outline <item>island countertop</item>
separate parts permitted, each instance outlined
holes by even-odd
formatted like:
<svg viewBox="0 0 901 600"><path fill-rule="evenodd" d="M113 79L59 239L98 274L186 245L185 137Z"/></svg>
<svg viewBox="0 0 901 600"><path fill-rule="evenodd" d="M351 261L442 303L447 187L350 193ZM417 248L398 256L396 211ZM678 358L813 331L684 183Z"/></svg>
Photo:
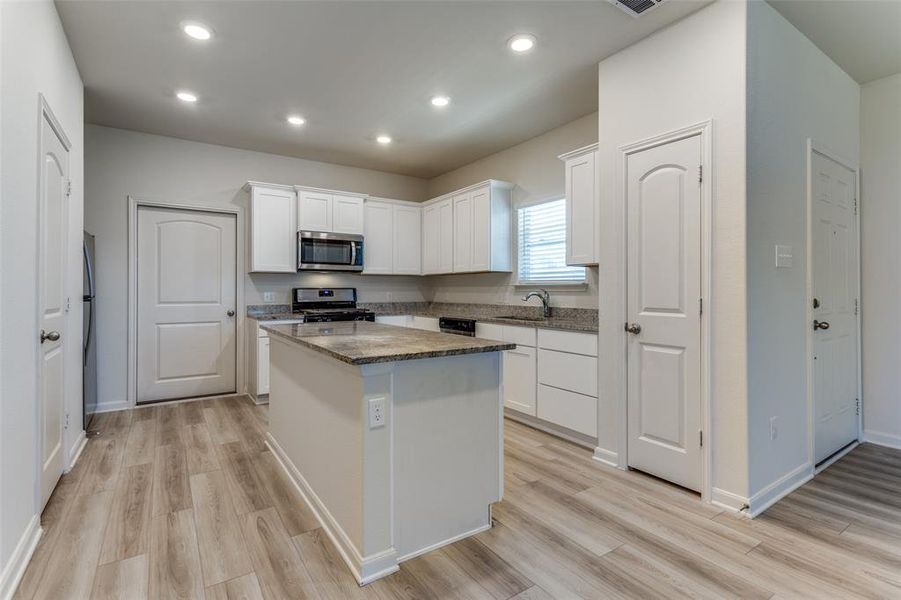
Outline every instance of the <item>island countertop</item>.
<svg viewBox="0 0 901 600"><path fill-rule="evenodd" d="M268 325L263 322L261 327L273 335L325 354L348 364L359 365L509 350L516 348L514 344L363 321Z"/></svg>

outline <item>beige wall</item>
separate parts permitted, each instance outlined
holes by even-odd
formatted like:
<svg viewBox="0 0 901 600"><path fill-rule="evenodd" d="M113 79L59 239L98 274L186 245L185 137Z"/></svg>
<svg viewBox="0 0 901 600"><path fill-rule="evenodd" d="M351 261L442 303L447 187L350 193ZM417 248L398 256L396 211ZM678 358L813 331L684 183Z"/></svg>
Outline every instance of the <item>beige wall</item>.
<svg viewBox="0 0 901 600"><path fill-rule="evenodd" d="M98 297L97 347L100 409L124 401L126 396L127 242L127 196L188 205L247 207L247 194L241 190L247 179L286 184L300 184L358 192L399 199L418 201L427 197L427 182L422 179L182 140L90 125L85 128L86 165L85 170L85 229L96 236L96 270ZM244 276L245 301L249 304L262 302L262 292L275 291L277 302L288 303L291 286L353 286L358 288L362 301L426 300L425 279L417 277L373 277L327 274L255 274Z"/></svg>
<svg viewBox="0 0 901 600"><path fill-rule="evenodd" d="M513 147L489 156L430 180L428 189L430 198L491 178L514 183L513 200L515 206L538 201L564 197L564 167L557 155L597 142L597 112L581 118ZM470 302L508 304L520 304L525 288L514 287L515 274L495 274L451 275L431 278L431 292L433 300L444 302ZM551 288L552 305L585 308L597 308L597 267L587 269L587 285L580 288Z"/></svg>

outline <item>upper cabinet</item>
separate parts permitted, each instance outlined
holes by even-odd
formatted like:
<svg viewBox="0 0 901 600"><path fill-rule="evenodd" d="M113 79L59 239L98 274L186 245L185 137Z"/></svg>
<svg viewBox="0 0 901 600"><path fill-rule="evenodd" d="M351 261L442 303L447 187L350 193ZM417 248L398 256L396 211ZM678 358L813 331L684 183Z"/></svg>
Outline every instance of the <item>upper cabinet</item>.
<svg viewBox="0 0 901 600"><path fill-rule="evenodd" d="M296 242L296 195L293 187L249 182L246 187L250 192L249 229L250 233L249 248L249 272L289 272L293 273L297 271Z"/></svg>
<svg viewBox="0 0 901 600"><path fill-rule="evenodd" d="M597 143L559 156L565 166L566 219L567 223L566 248L566 264L576 266L596 265L598 261L599 204L597 194Z"/></svg>
<svg viewBox="0 0 901 600"><path fill-rule="evenodd" d="M512 183L490 180L429 201L423 207L422 270L424 274L465 273L496 271L508 272L512 270L512 234L511 197Z"/></svg>
<svg viewBox="0 0 901 600"><path fill-rule="evenodd" d="M398 274L421 275L421 206L415 203L382 199L369 198L364 203L364 274Z"/></svg>
<svg viewBox="0 0 901 600"><path fill-rule="evenodd" d="M364 231L364 195L356 195L297 187L297 230L342 233L363 235Z"/></svg>

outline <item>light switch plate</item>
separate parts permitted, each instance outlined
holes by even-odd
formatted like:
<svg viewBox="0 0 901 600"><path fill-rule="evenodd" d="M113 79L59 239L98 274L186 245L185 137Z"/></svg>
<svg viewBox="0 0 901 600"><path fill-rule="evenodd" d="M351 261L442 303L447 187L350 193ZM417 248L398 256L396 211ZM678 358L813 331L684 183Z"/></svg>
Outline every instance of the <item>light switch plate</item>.
<svg viewBox="0 0 901 600"><path fill-rule="evenodd" d="M775 245L775 252L776 268L793 268L793 247L789 245Z"/></svg>
<svg viewBox="0 0 901 600"><path fill-rule="evenodd" d="M263 301L267 303L274 303L275 301L275 292L263 292Z"/></svg>

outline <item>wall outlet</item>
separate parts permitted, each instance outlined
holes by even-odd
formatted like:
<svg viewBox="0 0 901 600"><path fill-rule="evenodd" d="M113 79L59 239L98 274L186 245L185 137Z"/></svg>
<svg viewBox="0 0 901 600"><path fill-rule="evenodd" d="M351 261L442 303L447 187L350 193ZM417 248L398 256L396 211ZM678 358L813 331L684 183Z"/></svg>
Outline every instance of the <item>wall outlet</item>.
<svg viewBox="0 0 901 600"><path fill-rule="evenodd" d="M275 295L275 292L268 291L270 292L263 292L263 301L266 303L274 303L276 294Z"/></svg>
<svg viewBox="0 0 901 600"><path fill-rule="evenodd" d="M770 440L776 440L778 433L778 419L775 415L770 418Z"/></svg>
<svg viewBox="0 0 901 600"><path fill-rule="evenodd" d="M385 398L383 397L370 398L368 402L369 410L369 428L374 429L385 425Z"/></svg>

